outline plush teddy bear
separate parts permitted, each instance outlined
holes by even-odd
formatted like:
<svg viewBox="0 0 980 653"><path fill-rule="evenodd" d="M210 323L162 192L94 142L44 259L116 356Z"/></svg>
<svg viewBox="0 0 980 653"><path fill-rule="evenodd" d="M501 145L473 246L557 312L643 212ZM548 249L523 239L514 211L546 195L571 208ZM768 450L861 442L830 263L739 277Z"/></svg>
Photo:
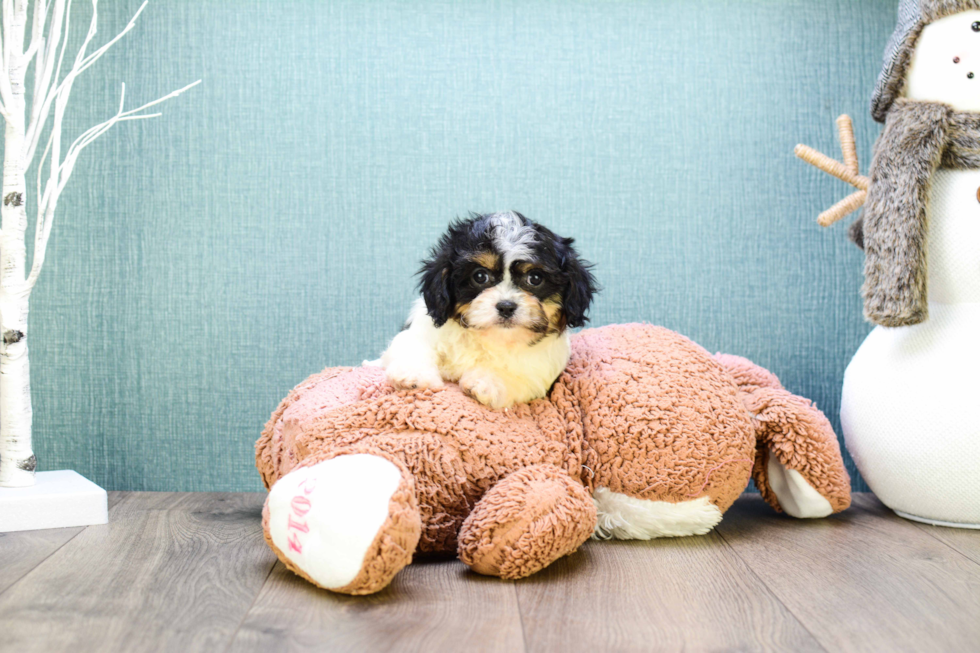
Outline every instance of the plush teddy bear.
<svg viewBox="0 0 980 653"><path fill-rule="evenodd" d="M451 384L437 391L394 391L379 367L331 368L302 382L277 408L256 445L257 466L270 492L262 514L266 541L289 569L323 588L351 595L381 591L417 552L452 552L478 573L513 579L528 576L576 549L588 538L645 539L710 532L753 477L766 502L796 517L821 517L845 509L850 503L849 481L835 435L825 417L807 400L788 393L771 373L739 357L711 354L681 335L651 325L618 325L583 331L574 337L571 361L547 398L501 411L482 406Z"/></svg>

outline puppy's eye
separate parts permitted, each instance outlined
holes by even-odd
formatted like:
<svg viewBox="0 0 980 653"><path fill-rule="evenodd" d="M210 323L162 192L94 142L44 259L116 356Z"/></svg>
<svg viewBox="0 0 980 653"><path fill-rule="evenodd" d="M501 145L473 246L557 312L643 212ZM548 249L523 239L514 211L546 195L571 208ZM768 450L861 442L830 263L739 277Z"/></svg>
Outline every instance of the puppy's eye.
<svg viewBox="0 0 980 653"><path fill-rule="evenodd" d="M543 283L544 279L544 275L539 271L535 270L530 272L527 276L526 281L529 286L535 287L539 286Z"/></svg>
<svg viewBox="0 0 980 653"><path fill-rule="evenodd" d="M472 276L472 280L478 285L483 285L489 282L490 276L487 270L481 268L475 271Z"/></svg>
<svg viewBox="0 0 980 653"><path fill-rule="evenodd" d="M978 22L973 22L971 26L973 31L976 32L980 32L980 21L976 21Z"/></svg>

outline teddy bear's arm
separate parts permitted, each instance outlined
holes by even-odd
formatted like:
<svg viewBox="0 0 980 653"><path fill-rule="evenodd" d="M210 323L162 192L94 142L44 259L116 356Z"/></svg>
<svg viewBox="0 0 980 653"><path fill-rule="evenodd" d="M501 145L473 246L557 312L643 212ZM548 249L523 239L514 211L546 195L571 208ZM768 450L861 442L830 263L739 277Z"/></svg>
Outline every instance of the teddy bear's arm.
<svg viewBox="0 0 980 653"><path fill-rule="evenodd" d="M544 464L531 466L512 473L496 484L477 504L462 526L459 536L459 558L476 572L508 579L524 578L544 568L559 558L574 552L593 532L596 522L596 509L591 497L583 485L559 468Z"/></svg>

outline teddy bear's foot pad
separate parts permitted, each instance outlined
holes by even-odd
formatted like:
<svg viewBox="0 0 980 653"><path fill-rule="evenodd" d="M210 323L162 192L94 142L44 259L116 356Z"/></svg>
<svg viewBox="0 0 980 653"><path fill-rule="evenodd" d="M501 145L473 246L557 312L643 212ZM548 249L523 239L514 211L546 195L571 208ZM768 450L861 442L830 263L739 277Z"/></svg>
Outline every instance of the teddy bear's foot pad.
<svg viewBox="0 0 980 653"><path fill-rule="evenodd" d="M266 535L280 559L293 571L326 589L349 594L364 594L377 591L387 585L396 572L409 563L420 533L420 519L412 490L399 467L382 457L366 454L350 454L337 457L292 471L277 482L270 491L265 507Z"/></svg>
<svg viewBox="0 0 980 653"><path fill-rule="evenodd" d="M824 497L797 471L784 466L775 453L770 450L769 459L767 465L767 475L770 486L784 512L796 518L822 518L828 516L834 512L833 508L828 500Z"/></svg>

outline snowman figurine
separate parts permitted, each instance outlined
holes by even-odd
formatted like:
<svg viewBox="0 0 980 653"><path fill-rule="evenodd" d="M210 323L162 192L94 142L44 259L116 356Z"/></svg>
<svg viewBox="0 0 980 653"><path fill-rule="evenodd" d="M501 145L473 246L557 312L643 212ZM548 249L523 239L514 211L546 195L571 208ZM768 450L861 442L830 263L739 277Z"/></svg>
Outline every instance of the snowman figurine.
<svg viewBox="0 0 980 653"><path fill-rule="evenodd" d="M872 104L873 117L886 125L877 142L868 178L859 176L848 121L840 126L845 166L800 146L799 156L856 186L860 191L820 217L826 225L865 203L864 216L851 227L851 236L865 251L864 316L877 326L860 347L845 372L840 413L845 443L863 477L882 502L904 518L940 525L980 529L980 0L901 0L898 28L890 41Z"/></svg>

